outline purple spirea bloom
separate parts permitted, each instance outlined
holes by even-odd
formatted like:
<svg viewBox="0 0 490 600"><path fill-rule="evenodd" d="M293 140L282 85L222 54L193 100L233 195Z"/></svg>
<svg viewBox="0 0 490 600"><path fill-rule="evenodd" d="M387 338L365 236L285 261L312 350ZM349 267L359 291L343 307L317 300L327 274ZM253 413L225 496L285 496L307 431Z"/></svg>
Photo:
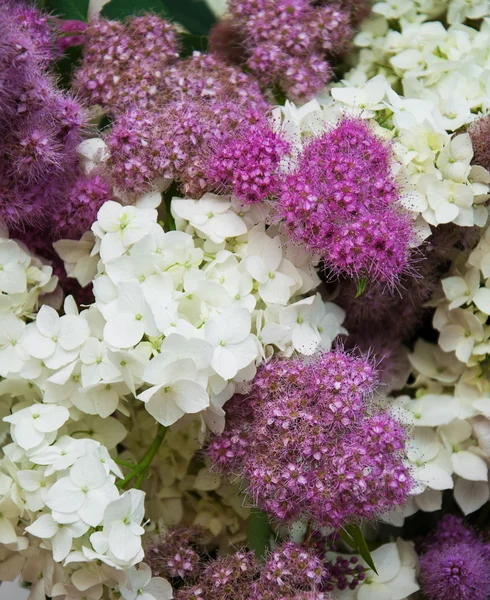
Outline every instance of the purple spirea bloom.
<svg viewBox="0 0 490 600"><path fill-rule="evenodd" d="M476 531L467 527L462 518L452 515L445 515L439 522L437 528L420 542L420 584L425 597L431 600L487 600L490 595L490 555L488 544L481 539Z"/></svg>
<svg viewBox="0 0 490 600"><path fill-rule="evenodd" d="M259 563L252 552L238 551L231 555L219 557L214 560L209 560L194 582L177 588L175 600L326 600L331 600L330 594L324 590L327 580L328 573L322 561L313 549L301 546L292 542L286 542L271 551L263 564Z"/></svg>
<svg viewBox="0 0 490 600"><path fill-rule="evenodd" d="M332 70L329 63L334 56L347 50L354 33L353 25L358 20L358 11L351 2L314 2L310 0L231 0L229 4L230 18L226 20L228 31L238 31L242 47L241 56L228 45L232 62L242 57L242 61L263 87L286 93L293 100L303 100L311 97L325 86L332 78ZM227 47L221 41L222 36L212 32L210 50L224 56ZM222 26L218 23L215 30L220 31Z"/></svg>
<svg viewBox="0 0 490 600"><path fill-rule="evenodd" d="M201 573L204 566L202 559L200 546L205 538L205 530L196 526L191 527L181 526L171 530L149 546L145 555L145 560L150 566L154 576L176 580L177 579L194 582Z"/></svg>
<svg viewBox="0 0 490 600"><path fill-rule="evenodd" d="M280 181L279 166L281 160L289 150L289 144L277 133L273 129L267 118L258 116L253 123L246 122L239 128L229 133L225 132L222 139L217 140L215 147L211 149L210 158L206 170L205 177L216 190L225 194L232 194L245 203L253 203L260 202L275 195L279 192Z"/></svg>
<svg viewBox="0 0 490 600"><path fill-rule="evenodd" d="M249 552L239 551L234 554L223 556L208 562L195 584L181 588L176 591L175 600L246 600L253 580L256 576L258 571L258 564L253 553Z"/></svg>
<svg viewBox="0 0 490 600"><path fill-rule="evenodd" d="M336 529L345 523L373 518L406 501L411 485L411 478L403 462L405 431L392 417L380 408L373 407L371 397L377 382L375 370L367 359L336 350L318 356L309 362L293 359L273 360L259 370L249 397L235 396L227 406L227 425L224 433L211 440L207 452L221 473L241 476L247 483L248 492L260 508L279 520L288 521L303 517Z"/></svg>
<svg viewBox="0 0 490 600"><path fill-rule="evenodd" d="M409 266L410 246L413 236L411 221L408 215L402 213L398 204L398 189L391 171L392 148L374 134L364 122L358 119L344 118L336 127L314 139L308 144L300 157L296 170L285 178L277 209L279 216L284 223L292 239L305 243L308 248L322 257L327 268L337 275L344 274L356 280L364 278L394 285Z"/></svg>
<svg viewBox="0 0 490 600"><path fill-rule="evenodd" d="M420 558L420 584L425 596L431 600L487 600L490 596L490 561L484 545L477 540L472 542L466 542L462 541L448 544L444 543L433 546Z"/></svg>
<svg viewBox="0 0 490 600"><path fill-rule="evenodd" d="M24 228L33 225L44 226L52 208L60 205L76 176L77 164L76 148L80 140L80 130L84 123L84 113L79 103L70 95L57 89L47 69L54 45L54 35L44 14L22 2L7 2L2 8L0 20L0 218L10 227Z"/></svg>
<svg viewBox="0 0 490 600"><path fill-rule="evenodd" d="M149 102L157 93L164 69L178 58L178 45L176 29L170 22L153 15L131 16L123 22L101 19L94 21L84 33L85 40L83 60L81 66L75 73L73 87L92 104L99 104L112 112L120 112L132 104Z"/></svg>
<svg viewBox="0 0 490 600"><path fill-rule="evenodd" d="M279 148L270 148L270 140L275 140L279 147L279 137L275 137L265 119L255 110L249 110L231 101L206 103L199 101L182 100L166 104L157 111L148 112L139 108L132 108L118 118L106 139L110 153L109 167L115 185L130 192L142 192L152 187L157 178L175 179L187 196L200 197L204 191L235 191L248 200L267 194L276 186L276 176ZM238 139L245 140L248 132L252 132L261 148L254 148L255 157L242 154L229 158L229 162L225 164L215 159L232 146L236 131L241 133ZM247 172L253 179L245 183Z"/></svg>
<svg viewBox="0 0 490 600"><path fill-rule="evenodd" d="M90 230L92 223L96 220L98 211L104 203L112 198L112 190L110 185L98 175L80 175L69 191L65 200L52 210L52 222L56 232L55 236L60 239L65 238L78 239L85 232Z"/></svg>

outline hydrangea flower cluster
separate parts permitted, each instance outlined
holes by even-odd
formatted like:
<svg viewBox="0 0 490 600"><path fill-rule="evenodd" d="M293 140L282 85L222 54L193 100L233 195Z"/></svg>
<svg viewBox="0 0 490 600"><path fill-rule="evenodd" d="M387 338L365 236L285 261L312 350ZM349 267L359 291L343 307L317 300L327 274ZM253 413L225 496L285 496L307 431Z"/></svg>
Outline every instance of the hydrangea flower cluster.
<svg viewBox="0 0 490 600"><path fill-rule="evenodd" d="M240 39L242 59L248 69L264 88L278 89L294 100L309 99L329 82L333 75L329 59L347 50L354 34L353 25L361 14L361 18L370 11L366 3L332 3L326 2L314 3L307 0L284 0L238 1L232 0L228 7L230 15L225 24L218 24L219 29L211 39L211 49L227 56L225 36ZM232 46L231 57L236 56L237 52L233 52L234 44L227 43Z"/></svg>
<svg viewBox="0 0 490 600"><path fill-rule="evenodd" d="M454 497L466 515L478 509L488 500L489 494L487 462L490 450L485 438L488 427L488 397L489 389L487 376L488 336L486 321L490 312L490 307L487 303L488 290L486 265L490 252L488 228L475 247L458 253L449 273L442 278L442 289L435 297L433 302L437 307L433 317L433 327L439 334L438 345L430 344L421 339L416 342L414 351L409 357L415 379L412 385L416 390L415 400L406 395L400 396L397 400L405 422L415 425L413 451L409 453L409 459L416 467L413 477L420 482L419 493L415 495L415 506L427 510L437 510L441 505L441 490L454 488Z"/></svg>
<svg viewBox="0 0 490 600"><path fill-rule="evenodd" d="M356 66L346 77L351 81L360 83L382 73L396 89L402 89L406 97L424 100L433 103L441 113L453 132L473 119L479 111L488 111L488 57L487 50L490 30L488 18L490 7L488 0L444 0L404 1L391 0L374 4L372 20L366 20L354 41L360 50ZM447 28L443 22L450 23Z"/></svg>
<svg viewBox="0 0 490 600"><path fill-rule="evenodd" d="M47 68L52 57L55 41L46 16L26 4L7 1L4 5L0 19L0 33L2 41L0 49L0 217L5 224L22 228L30 224L43 222L61 201L72 180L77 167L76 147L80 141L80 129L84 122L84 115L80 104L68 93L56 89Z"/></svg>
<svg viewBox="0 0 490 600"><path fill-rule="evenodd" d="M303 517L334 529L363 518L370 519L405 502L411 485L410 476L401 459L406 437L403 428L384 411L369 408L369 399L376 387L376 374L370 362L337 350L319 356L306 363L296 360L279 360L270 362L260 370L255 379L252 393L247 397L235 396L229 404L227 427L224 433L210 442L208 453L221 472L242 476L254 503L280 521L289 521Z"/></svg>
<svg viewBox="0 0 490 600"><path fill-rule="evenodd" d="M409 247L413 237L410 218L399 210L398 191L391 170L391 157L389 149L383 141L376 137L362 120L344 119L333 129L312 140L304 149L298 161L296 171L285 179L279 201L278 212L292 238L304 242L311 251L319 254L334 273L343 273L357 280L367 278L392 284L408 268L409 256Z"/></svg>
<svg viewBox="0 0 490 600"><path fill-rule="evenodd" d="M461 521L450 516L442 519L420 559L420 576L421 586L425 596L433 600L485 600L490 594L490 580L489 571L490 551L488 545L473 532L465 528Z"/></svg>

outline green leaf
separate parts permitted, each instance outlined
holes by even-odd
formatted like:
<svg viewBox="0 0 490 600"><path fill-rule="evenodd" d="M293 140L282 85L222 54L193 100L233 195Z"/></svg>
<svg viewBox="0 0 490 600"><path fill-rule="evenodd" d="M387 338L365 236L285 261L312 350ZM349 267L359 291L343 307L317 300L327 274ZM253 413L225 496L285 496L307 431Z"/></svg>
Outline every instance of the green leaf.
<svg viewBox="0 0 490 600"><path fill-rule="evenodd" d="M355 298L357 298L361 296L364 292L366 288L368 282L368 278L361 278L357 283L357 290Z"/></svg>
<svg viewBox="0 0 490 600"><path fill-rule="evenodd" d="M216 20L215 16L204 0L112 0L102 8L101 14L110 19L122 19L130 15L138 14L149 11L159 13L164 13L167 18L182 25L192 34L200 36L208 33Z"/></svg>
<svg viewBox="0 0 490 600"><path fill-rule="evenodd" d="M195 35L207 35L217 19L207 4L204 0L162 0L164 5L164 9L167 16L172 20L181 24L191 33Z"/></svg>
<svg viewBox="0 0 490 600"><path fill-rule="evenodd" d="M358 525L346 525L343 529L338 532L342 540L359 553L368 566L378 575L375 565L368 547L361 530Z"/></svg>
<svg viewBox="0 0 490 600"><path fill-rule="evenodd" d="M54 71L58 76L60 85L65 88L69 88L73 71L76 67L82 57L82 46L74 46L66 49L63 55L56 63L54 67Z"/></svg>
<svg viewBox="0 0 490 600"><path fill-rule="evenodd" d="M258 558L263 558L268 550L272 529L266 514L257 509L252 509L250 516L247 533L247 545L250 550L253 550Z"/></svg>
<svg viewBox="0 0 490 600"><path fill-rule="evenodd" d="M153 12L160 13L164 11L164 7L163 0L113 0L102 8L101 15L109 19L123 19L128 16L138 14L145 12Z"/></svg>
<svg viewBox="0 0 490 600"><path fill-rule="evenodd" d="M186 57L192 55L193 51L198 51L204 53L207 51L208 42L208 38L205 36L196 35L188 33L181 33L180 36L181 47L182 49L180 55L182 57Z"/></svg>
<svg viewBox="0 0 490 600"><path fill-rule="evenodd" d="M89 0L45 0L44 4L45 8L57 16L68 19L87 21L88 8L89 4Z"/></svg>

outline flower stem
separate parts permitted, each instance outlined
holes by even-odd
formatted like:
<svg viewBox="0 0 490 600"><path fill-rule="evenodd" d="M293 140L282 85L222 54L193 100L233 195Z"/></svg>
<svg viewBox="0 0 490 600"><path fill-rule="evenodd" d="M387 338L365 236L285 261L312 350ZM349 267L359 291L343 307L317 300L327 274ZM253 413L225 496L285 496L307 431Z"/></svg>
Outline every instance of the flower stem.
<svg viewBox="0 0 490 600"><path fill-rule="evenodd" d="M124 489L133 478L137 476L137 484L140 485L146 472L164 439L168 428L159 424L156 435L153 441L145 454L141 460L124 479L117 483L117 487L120 489Z"/></svg>

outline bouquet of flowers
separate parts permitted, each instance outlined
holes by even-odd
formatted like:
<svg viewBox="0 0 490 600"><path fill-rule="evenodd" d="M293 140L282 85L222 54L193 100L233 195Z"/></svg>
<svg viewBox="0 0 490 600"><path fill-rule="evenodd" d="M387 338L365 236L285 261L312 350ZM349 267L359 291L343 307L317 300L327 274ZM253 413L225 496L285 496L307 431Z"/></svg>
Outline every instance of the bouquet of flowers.
<svg viewBox="0 0 490 600"><path fill-rule="evenodd" d="M490 0L230 0L223 2L188 0L2 0L0 30L0 581L21 580L33 600L486 600L490 598L490 231Z"/></svg>

